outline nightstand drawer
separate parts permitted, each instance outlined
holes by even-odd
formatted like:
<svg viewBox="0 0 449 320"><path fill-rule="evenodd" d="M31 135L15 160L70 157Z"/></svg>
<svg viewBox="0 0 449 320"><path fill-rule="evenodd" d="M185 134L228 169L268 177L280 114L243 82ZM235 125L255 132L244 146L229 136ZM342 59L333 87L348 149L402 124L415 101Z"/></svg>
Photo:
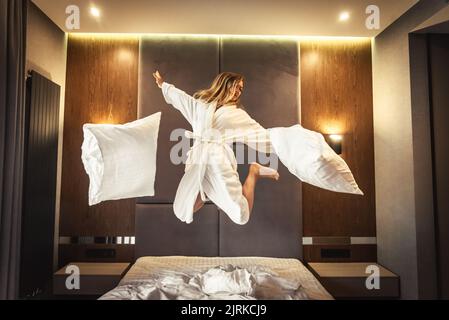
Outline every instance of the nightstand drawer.
<svg viewBox="0 0 449 320"><path fill-rule="evenodd" d="M395 299L400 297L400 282L398 276L376 263L309 263L308 266L322 284L334 298L339 299L349 298L355 299L359 298L366 299L374 298L389 299ZM368 277L373 276L372 271L374 268L379 275L377 278L379 287L369 289L366 284ZM370 278L370 283L373 284L374 278Z"/></svg>
<svg viewBox="0 0 449 320"><path fill-rule="evenodd" d="M103 295L117 286L131 265L128 263L71 263L54 274L53 281L53 295ZM79 269L79 278L76 273Z"/></svg>

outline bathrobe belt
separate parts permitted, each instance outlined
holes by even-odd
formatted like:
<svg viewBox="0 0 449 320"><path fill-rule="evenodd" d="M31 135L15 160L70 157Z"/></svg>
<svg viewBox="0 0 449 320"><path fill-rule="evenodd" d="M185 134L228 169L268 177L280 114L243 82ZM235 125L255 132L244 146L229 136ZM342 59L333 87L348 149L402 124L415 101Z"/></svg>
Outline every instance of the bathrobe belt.
<svg viewBox="0 0 449 320"><path fill-rule="evenodd" d="M207 200L202 184L205 174L208 162L209 151L208 148L209 144L227 145L222 137L220 137L217 139L214 137L210 137L206 134L202 135L191 131L186 131L185 136L186 138L194 140L194 144L189 153L189 161L193 162L197 166L189 166L189 170L196 168L198 175L197 174L200 195L203 202L206 202Z"/></svg>

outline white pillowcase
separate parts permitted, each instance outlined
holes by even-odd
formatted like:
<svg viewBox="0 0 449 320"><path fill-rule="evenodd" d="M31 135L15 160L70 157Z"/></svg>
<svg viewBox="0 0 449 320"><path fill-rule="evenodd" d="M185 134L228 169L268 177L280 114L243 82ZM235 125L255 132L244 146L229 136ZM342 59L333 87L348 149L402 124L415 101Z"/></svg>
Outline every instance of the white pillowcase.
<svg viewBox="0 0 449 320"><path fill-rule="evenodd" d="M104 201L134 198L155 195L154 187L156 171L157 142L161 117L161 113L157 113L146 118L122 125L96 124L87 124L83 126L84 140L82 147L82 160L86 172L90 177L89 198L89 205L93 206Z"/></svg>
<svg viewBox="0 0 449 320"><path fill-rule="evenodd" d="M303 128L300 124L289 128L278 128L270 129L270 134L271 142L276 153L284 165L295 175L302 181L310 184L330 191L360 195L364 195L358 186L346 162L338 155L334 151L326 142L323 135L317 132L311 131Z"/></svg>

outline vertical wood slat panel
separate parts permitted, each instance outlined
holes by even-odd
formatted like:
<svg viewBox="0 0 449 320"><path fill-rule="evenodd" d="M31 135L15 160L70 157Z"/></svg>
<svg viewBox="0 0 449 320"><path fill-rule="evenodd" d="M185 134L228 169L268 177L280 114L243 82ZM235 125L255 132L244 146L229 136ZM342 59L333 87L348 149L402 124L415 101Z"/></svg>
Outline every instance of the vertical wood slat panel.
<svg viewBox="0 0 449 320"><path fill-rule="evenodd" d="M135 200L110 201L92 207L88 207L88 196L89 180L81 162L81 147L83 140L82 126L86 123L110 123L121 124L137 120L138 72L139 39L135 36L131 36L116 38L70 35L68 43L67 76L64 133L60 227L60 236L134 236L134 216Z"/></svg>
<svg viewBox="0 0 449 320"><path fill-rule="evenodd" d="M348 164L365 196L359 196L335 193L304 184L303 193L304 236L309 237L323 236L376 237L374 166L374 143L372 85L371 40L343 40L327 41L311 40L301 42L301 81L302 103L302 123L305 128L327 134L344 134L343 151L342 157Z"/></svg>

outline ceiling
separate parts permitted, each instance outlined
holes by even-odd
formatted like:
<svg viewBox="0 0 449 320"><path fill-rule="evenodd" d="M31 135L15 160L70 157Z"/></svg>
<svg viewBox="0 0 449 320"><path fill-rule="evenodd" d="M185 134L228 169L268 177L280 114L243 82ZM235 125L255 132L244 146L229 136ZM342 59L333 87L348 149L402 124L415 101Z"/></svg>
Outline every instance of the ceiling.
<svg viewBox="0 0 449 320"><path fill-rule="evenodd" d="M448 6L439 11L416 28L415 29L414 31L425 32L443 32L447 33L447 29L449 18L449 4Z"/></svg>
<svg viewBox="0 0 449 320"><path fill-rule="evenodd" d="M398 18L419 0L412 0L270 0L126 0L33 0L34 3L62 29L67 32L98 33L149 33L194 34L247 35L329 36L374 37ZM368 30L365 25L367 6L375 4L380 8L381 26L380 30ZM68 30L64 24L67 18L66 9L68 5L77 5L80 9L80 18L81 24L79 30ZM97 19L90 14L90 8L94 4L102 13ZM339 16L342 11L350 12L349 21L339 22Z"/></svg>

